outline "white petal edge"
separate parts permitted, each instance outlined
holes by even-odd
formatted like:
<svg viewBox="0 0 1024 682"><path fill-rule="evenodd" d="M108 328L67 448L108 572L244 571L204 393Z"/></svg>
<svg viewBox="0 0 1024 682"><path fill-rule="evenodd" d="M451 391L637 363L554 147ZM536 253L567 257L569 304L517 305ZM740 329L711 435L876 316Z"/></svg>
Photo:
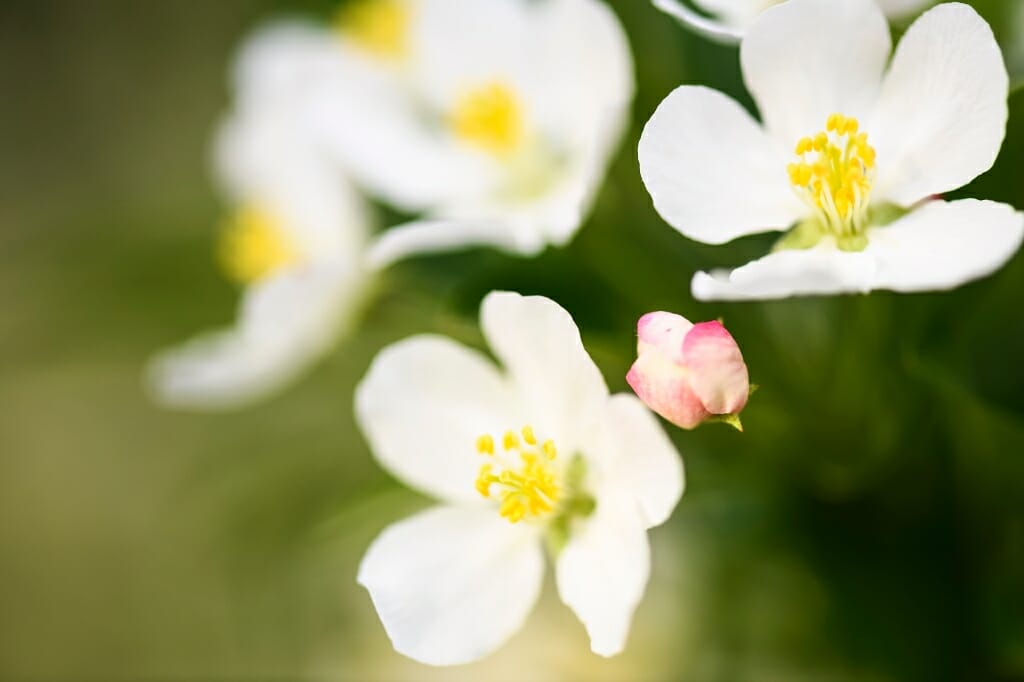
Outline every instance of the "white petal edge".
<svg viewBox="0 0 1024 682"><path fill-rule="evenodd" d="M931 201L888 226L869 231L869 245L864 251L852 253L839 251L829 238L812 249L778 251L730 272L695 274L692 283L692 294L699 300L764 300L806 295L826 295L846 293L866 293L874 289L886 289L901 292L947 290L993 273L1008 261L1019 249L1024 231L1024 215L1010 206L996 202L967 199L953 202Z"/></svg>
<svg viewBox="0 0 1024 682"><path fill-rule="evenodd" d="M745 26L734 25L721 20L701 15L678 0L653 0L653 6L708 38L726 44L734 44L739 42L745 33Z"/></svg>
<svg viewBox="0 0 1024 682"><path fill-rule="evenodd" d="M757 104L766 129L788 149L801 138L823 130L829 115L837 112L862 119L869 113L876 99L891 47L889 27L884 15L873 0L789 0L763 12L755 21L741 44L741 65L746 85Z"/></svg>
<svg viewBox="0 0 1024 682"><path fill-rule="evenodd" d="M951 289L994 272L1004 265L1018 250L1024 237L1024 214L1005 204L989 201L966 199L947 203L940 201L929 202L887 227L872 231L867 252L879 261L873 287L905 292Z"/></svg>
<svg viewBox="0 0 1024 682"><path fill-rule="evenodd" d="M507 383L491 362L479 353L442 336L418 335L393 344L378 353L356 390L355 405L357 419L375 457L382 466L407 485L444 500L484 504L474 485L481 461L474 446L479 435L500 433L517 426L519 421Z"/></svg>
<svg viewBox="0 0 1024 682"><path fill-rule="evenodd" d="M602 478L603 484L615 487L635 500L647 528L654 527L667 521L683 494L685 483L683 462L679 453L655 417L637 397L624 393L614 395L608 400L605 437Z"/></svg>
<svg viewBox="0 0 1024 682"><path fill-rule="evenodd" d="M692 295L698 300L767 300L809 295L829 295L870 291L876 268L875 259L863 252L851 253L838 250L830 238L825 238L816 247L805 250L786 250L775 252L730 271L699 272L694 275L691 285Z"/></svg>
<svg viewBox="0 0 1024 682"><path fill-rule="evenodd" d="M396 651L421 663L437 666L459 665L477 660L496 650L521 628L538 597L542 583L544 562L541 544L530 526L511 524L491 510L436 507L389 526L371 544L360 565L357 580L369 592L380 619Z"/></svg>
<svg viewBox="0 0 1024 682"><path fill-rule="evenodd" d="M207 411L238 409L264 399L293 380L328 348L348 324L361 296L364 281L352 271L336 264L313 271L287 273L257 285L245 294L239 312L239 320L233 328L201 335L181 345L158 353L148 364L144 379L147 391L158 405L175 409Z"/></svg>
<svg viewBox="0 0 1024 682"><path fill-rule="evenodd" d="M787 228L805 213L806 209L791 190L786 170L788 159L781 145L766 135L750 115L736 102L720 92L701 86L681 86L672 92L659 106L643 130L638 149L641 176L659 214L685 236L707 243L722 244L744 235Z"/></svg>
<svg viewBox="0 0 1024 682"><path fill-rule="evenodd" d="M993 166L1005 134L1009 80L1000 50L988 24L971 7L960 3L944 3L923 14L906 32L896 50L875 111L870 140L878 152L878 173L873 194L876 200L888 200L906 207L924 198L959 188Z"/></svg>
<svg viewBox="0 0 1024 682"><path fill-rule="evenodd" d="M602 416L602 409L608 395L608 390L600 371L585 350L578 329L569 313L555 302L542 296L525 296L512 292L490 292L481 304L481 327L490 347L505 369L523 414L529 418L539 437L556 439L558 448L563 451L574 452L584 436ZM505 428L515 428L518 424L508 424Z"/></svg>
<svg viewBox="0 0 1024 682"><path fill-rule="evenodd" d="M635 610L643 596L650 574L650 549L643 521L631 497L612 494L599 495L596 508L592 516L579 523L556 561L556 578L559 594L563 602L573 610L588 631L593 652L606 657L618 654L624 649Z"/></svg>
<svg viewBox="0 0 1024 682"><path fill-rule="evenodd" d="M371 243L366 256L368 268L382 269L408 257L465 249L482 246L490 246L525 255L535 255L543 249L544 243L530 225L521 230L513 223L497 219L429 219L411 222L388 229Z"/></svg>

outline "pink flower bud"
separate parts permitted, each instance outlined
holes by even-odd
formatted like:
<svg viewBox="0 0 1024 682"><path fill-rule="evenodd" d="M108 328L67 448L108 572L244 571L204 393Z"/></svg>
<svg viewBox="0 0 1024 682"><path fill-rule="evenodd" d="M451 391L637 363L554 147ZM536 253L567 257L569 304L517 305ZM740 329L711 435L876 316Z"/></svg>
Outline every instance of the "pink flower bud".
<svg viewBox="0 0 1024 682"><path fill-rule="evenodd" d="M716 417L741 429L738 413L744 408L750 393L749 376L740 349L728 331L717 321L694 324L674 313L653 312L644 315L638 322L638 356L627 375L626 380L638 396L648 407L672 423L684 429L692 429L704 421Z"/></svg>

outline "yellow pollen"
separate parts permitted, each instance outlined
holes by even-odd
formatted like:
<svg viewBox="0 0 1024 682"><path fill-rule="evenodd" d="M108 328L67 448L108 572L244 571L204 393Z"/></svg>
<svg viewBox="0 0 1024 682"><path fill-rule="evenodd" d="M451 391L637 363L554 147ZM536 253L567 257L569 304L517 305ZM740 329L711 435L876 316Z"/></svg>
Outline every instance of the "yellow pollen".
<svg viewBox="0 0 1024 682"><path fill-rule="evenodd" d="M837 237L849 237L863 234L875 167L875 149L868 144L866 133L860 132L858 119L835 113L827 118L825 130L799 140L794 148L799 160L786 166L791 183L802 198L815 209L825 227Z"/></svg>
<svg viewBox="0 0 1024 682"><path fill-rule="evenodd" d="M489 435L484 434L478 438L476 445L478 453L493 455L494 453L494 439Z"/></svg>
<svg viewBox="0 0 1024 682"><path fill-rule="evenodd" d="M501 82L491 82L464 92L458 99L450 117L450 124L457 137L474 146L500 157L507 157L520 146L524 136L524 125L521 107L515 92L507 85Z"/></svg>
<svg viewBox="0 0 1024 682"><path fill-rule="evenodd" d="M354 0L343 7L338 14L337 25L342 34L350 38L353 42L367 51L385 59L399 59L406 55L408 45L409 11L404 0Z"/></svg>
<svg viewBox="0 0 1024 682"><path fill-rule="evenodd" d="M561 493L558 475L552 465L556 452L554 443L548 439L539 450L532 447L538 444L531 426L525 426L521 432L528 447L523 447L514 431L507 431L503 439L505 453L500 455L493 455L493 440L490 435L484 434L477 439L477 450L482 454L492 455L492 459L481 465L474 487L484 498L499 500L499 514L513 523L544 517L555 510Z"/></svg>
<svg viewBox="0 0 1024 682"><path fill-rule="evenodd" d="M221 236L218 248L218 260L228 276L242 284L248 284L267 277L279 269L298 261L299 254L292 239L282 228L279 220L271 214L253 206L244 206L228 222Z"/></svg>

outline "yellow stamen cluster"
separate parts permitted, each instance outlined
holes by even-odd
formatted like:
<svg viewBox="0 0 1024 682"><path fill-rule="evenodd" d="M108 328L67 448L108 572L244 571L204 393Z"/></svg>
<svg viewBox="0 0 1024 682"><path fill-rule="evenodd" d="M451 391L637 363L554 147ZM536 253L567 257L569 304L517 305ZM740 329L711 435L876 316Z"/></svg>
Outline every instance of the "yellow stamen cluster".
<svg viewBox="0 0 1024 682"><path fill-rule="evenodd" d="M407 52L409 21L409 9L403 0L355 0L343 6L338 15L338 27L343 34L365 50L385 59L401 59Z"/></svg>
<svg viewBox="0 0 1024 682"><path fill-rule="evenodd" d="M281 228L281 224L272 214L252 206L244 206L228 222L222 234L218 248L218 259L226 274L239 283L248 284L265 278L280 268L293 263L300 257L290 236Z"/></svg>
<svg viewBox="0 0 1024 682"><path fill-rule="evenodd" d="M502 452L496 452L494 437L484 434L477 439L476 446L478 452L491 460L481 466L475 485L478 492L485 498L498 498L500 515L513 523L526 519L535 519L554 512L561 493L558 477L551 464L556 459L557 451L553 441L547 440L539 444L531 426L525 426L518 434L513 431L506 432L501 440Z"/></svg>
<svg viewBox="0 0 1024 682"><path fill-rule="evenodd" d="M795 151L800 160L787 166L791 183L797 191L819 214L825 226L838 237L863 234L875 165L875 149L868 144L866 132L860 132L857 119L836 113L828 117L826 130L798 141Z"/></svg>
<svg viewBox="0 0 1024 682"><path fill-rule="evenodd" d="M524 136L524 126L522 108L514 90L499 80L466 91L458 98L450 118L451 127L457 137L474 146L500 157L507 157L520 146Z"/></svg>

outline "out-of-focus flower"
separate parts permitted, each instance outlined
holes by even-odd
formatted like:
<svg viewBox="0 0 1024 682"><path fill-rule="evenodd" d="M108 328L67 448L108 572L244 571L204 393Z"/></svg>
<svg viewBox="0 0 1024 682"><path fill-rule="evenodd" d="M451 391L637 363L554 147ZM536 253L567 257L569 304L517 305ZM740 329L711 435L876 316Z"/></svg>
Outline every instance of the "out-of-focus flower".
<svg viewBox="0 0 1024 682"><path fill-rule="evenodd" d="M991 167L1002 145L1007 117L1008 77L989 25L967 4L947 3L926 12L907 30L887 69L891 37L883 14L871 0L790 0L761 14L740 46L744 80L763 117L763 128L734 100L705 87L681 86L667 97L647 124L638 147L641 173L659 214L685 236L717 245L747 234L791 228L771 254L728 273L696 273L691 287L698 299L762 299L887 289L904 292L950 288L994 272L1017 251L1024 233L1024 215L1007 205L979 200L941 201L934 196L960 187Z"/></svg>
<svg viewBox="0 0 1024 682"><path fill-rule="evenodd" d="M727 422L742 431L739 413L746 405L750 392L749 375L740 350L733 338L720 322L714 321L694 324L681 316L666 312L652 312L641 317L637 326L638 341L637 358L627 375L627 382L646 405L673 424L685 429L691 429L710 419Z"/></svg>
<svg viewBox="0 0 1024 682"><path fill-rule="evenodd" d="M360 90L355 98L343 88L325 89L313 118L333 151L362 186L404 211L422 214L419 219L388 231L370 248L371 263L380 267L408 255L485 244L523 254L536 254L548 244L564 245L581 225L626 123L634 86L631 56L625 35L612 10L597 0L490 0L481 3L458 0L370 0L356 5L365 22L389 26L388 30L366 29L384 45L392 60L366 59L356 75Z"/></svg>
<svg viewBox="0 0 1024 682"><path fill-rule="evenodd" d="M1024 3L1016 2L1010 9L1009 35L1010 37L1005 46L1011 78L1018 87L1024 75Z"/></svg>
<svg viewBox="0 0 1024 682"><path fill-rule="evenodd" d="M229 408L251 402L284 385L330 346L360 299L368 279L361 262L369 227L362 203L343 177L320 154L302 126L300 110L310 83L298 77L308 66L303 29L284 25L258 35L243 51L236 68L236 108L222 125L215 144L215 167L232 211L222 230L216 255L225 273L243 287L237 322L230 328L206 333L178 347L163 351L149 364L147 385L157 401L170 407L197 409Z"/></svg>
<svg viewBox="0 0 1024 682"><path fill-rule="evenodd" d="M700 12L689 6L685 0L652 0L656 7L695 30L716 41L728 43L734 43L740 41L759 14L765 10L787 0L689 0ZM875 0L887 17L897 20L909 17L935 2L935 0Z"/></svg>
<svg viewBox="0 0 1024 682"><path fill-rule="evenodd" d="M679 456L655 419L635 396L609 394L604 380L583 346L570 314L547 298L495 291L485 298L480 315L483 331L504 372L480 354L441 336L416 336L384 349L377 357L356 392L357 418L382 466L409 485L442 500L443 504L388 527L371 545L359 569L358 581L368 590L387 633L398 652L429 665L454 665L490 654L520 628L538 596L544 571L543 541L552 552L559 595L587 627L593 651L609 657L623 649L633 613L644 592L649 572L647 529L666 521L683 491L683 471Z"/></svg>

